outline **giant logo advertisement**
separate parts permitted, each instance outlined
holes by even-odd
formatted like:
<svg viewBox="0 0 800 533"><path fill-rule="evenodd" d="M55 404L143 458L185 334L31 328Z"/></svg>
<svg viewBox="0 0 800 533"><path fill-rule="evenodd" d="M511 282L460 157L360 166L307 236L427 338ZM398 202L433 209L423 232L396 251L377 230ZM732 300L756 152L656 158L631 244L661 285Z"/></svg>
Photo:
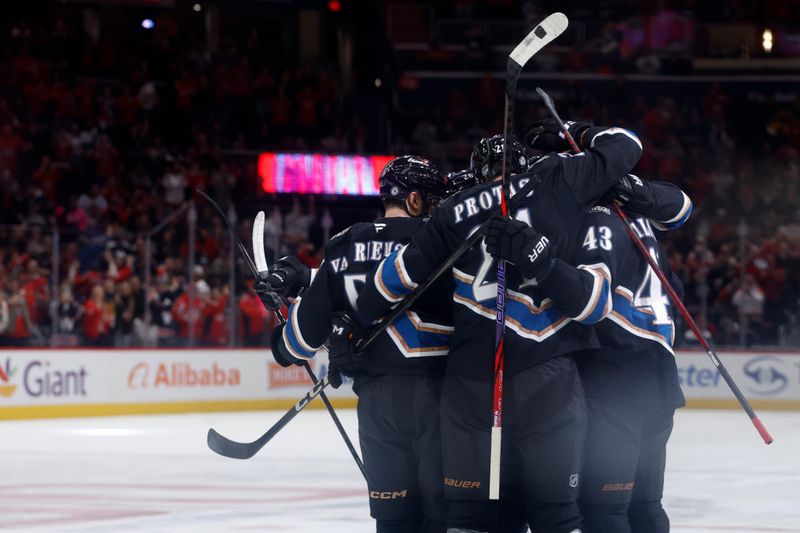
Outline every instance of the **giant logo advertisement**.
<svg viewBox="0 0 800 533"><path fill-rule="evenodd" d="M9 355L0 358L0 398L6 398L13 401L7 403L15 403L27 399L36 401L56 399L77 398L85 398L88 393L88 380L89 372L82 362L74 360L66 360L48 357L52 352L44 351L29 357Z"/></svg>
<svg viewBox="0 0 800 533"><path fill-rule="evenodd" d="M313 385L305 368L294 366L284 368L277 365L268 350L79 350L0 350L0 418L4 418L3 407L86 405L126 405L179 403L190 407L192 402L224 402L274 400L293 403L303 396ZM323 350L311 364L312 371L321 378L327 371L327 357ZM353 393L348 385L335 390L331 387L327 391L330 397L352 397Z"/></svg>

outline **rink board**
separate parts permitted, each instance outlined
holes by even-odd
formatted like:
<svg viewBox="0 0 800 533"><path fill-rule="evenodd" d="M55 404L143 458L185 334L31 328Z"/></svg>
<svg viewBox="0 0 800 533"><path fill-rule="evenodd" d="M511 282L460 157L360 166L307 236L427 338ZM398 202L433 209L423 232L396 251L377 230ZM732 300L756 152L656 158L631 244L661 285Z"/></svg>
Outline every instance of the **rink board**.
<svg viewBox="0 0 800 533"><path fill-rule="evenodd" d="M183 350L83 350L0 350L0 419L72 416L99 416L119 414L142 414L205 411L270 409L288 409L312 387L312 382L302 367L283 368L275 363L269 350L219 350L205 349ZM336 406L353 407L356 400L347 382L339 390L327 387L326 392ZM321 351L310 366L319 377L327 374L327 354ZM320 407L322 403L315 400L309 407Z"/></svg>
<svg viewBox="0 0 800 533"><path fill-rule="evenodd" d="M304 369L299 367L283 368L276 364L268 350L164 350L148 349L130 350L82 349L60 350L0 350L0 419L235 410L288 409L311 388L311 382ZM756 408L777 409L800 409L800 352L722 352L718 353L734 379ZM690 407L731 408L738 405L705 352L678 352L679 377ZM347 384L338 390L328 388L327 392L336 407L354 407L356 398ZM327 354L321 351L311 367L319 377L327 373ZM321 407L318 399L310 407Z"/></svg>

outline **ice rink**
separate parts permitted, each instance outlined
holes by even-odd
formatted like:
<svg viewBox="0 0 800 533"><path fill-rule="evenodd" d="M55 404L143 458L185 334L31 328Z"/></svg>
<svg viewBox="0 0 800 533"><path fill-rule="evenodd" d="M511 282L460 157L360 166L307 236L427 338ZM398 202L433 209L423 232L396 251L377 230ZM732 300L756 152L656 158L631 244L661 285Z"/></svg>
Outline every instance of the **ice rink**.
<svg viewBox="0 0 800 533"><path fill-rule="evenodd" d="M209 426L234 439L253 440L280 416L277 412L224 413L0 422L2 465L0 473L0 529L34 531L118 532L123 531L187 531L198 532L249 531L353 533L375 531L367 510L364 482L325 411L304 411L252 460L240 461L219 457L207 449L204 437ZM762 418L777 440L771 447L763 445L744 414L737 411L691 411L680 412L669 452L665 503L675 532L698 533L741 532L800 532L800 413L763 412ZM340 413L353 438L356 434L354 411Z"/></svg>

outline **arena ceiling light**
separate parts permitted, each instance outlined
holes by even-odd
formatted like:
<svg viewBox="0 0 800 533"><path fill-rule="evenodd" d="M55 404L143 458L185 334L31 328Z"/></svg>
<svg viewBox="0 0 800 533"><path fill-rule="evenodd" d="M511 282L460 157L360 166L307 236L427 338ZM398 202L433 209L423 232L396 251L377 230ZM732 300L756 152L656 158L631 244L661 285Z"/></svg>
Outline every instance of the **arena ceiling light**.
<svg viewBox="0 0 800 533"><path fill-rule="evenodd" d="M762 34L762 44L763 50L767 53L771 53L773 46L773 34L770 28L765 28Z"/></svg>
<svg viewBox="0 0 800 533"><path fill-rule="evenodd" d="M153 20L149 18L146 18L142 20L140 24L142 28L146 30L150 30L154 28L155 24Z"/></svg>

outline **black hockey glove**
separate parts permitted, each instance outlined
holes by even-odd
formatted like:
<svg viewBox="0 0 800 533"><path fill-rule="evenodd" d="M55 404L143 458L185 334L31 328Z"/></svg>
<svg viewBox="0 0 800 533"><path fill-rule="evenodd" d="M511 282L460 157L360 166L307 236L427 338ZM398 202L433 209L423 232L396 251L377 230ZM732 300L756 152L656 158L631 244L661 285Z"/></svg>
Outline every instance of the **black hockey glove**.
<svg viewBox="0 0 800 533"><path fill-rule="evenodd" d="M301 366L305 361L305 360L297 358L291 355L286 348L282 339L282 335L285 325L277 326L272 332L271 337L271 347L273 357L278 364L283 367L288 367L294 365Z"/></svg>
<svg viewBox="0 0 800 533"><path fill-rule="evenodd" d="M655 203L655 194L652 186L647 180L643 180L635 175L629 174L619 180L617 184L611 192L609 200L616 201L622 206L631 211L644 216L651 216Z"/></svg>
<svg viewBox="0 0 800 533"><path fill-rule="evenodd" d="M353 377L364 369L368 358L366 352L355 352L355 342L361 337L361 333L355 321L345 313L334 317L332 323L332 332L329 338L329 379L334 389L342 384L342 375Z"/></svg>
<svg viewBox="0 0 800 533"><path fill-rule="evenodd" d="M505 260L517 266L524 277L530 279L543 280L550 272L554 266L555 260L552 247L548 239L523 222L496 215L488 223L485 239L487 250L493 257Z"/></svg>
<svg viewBox="0 0 800 533"><path fill-rule="evenodd" d="M271 311L278 311L285 303L278 293L272 290L268 282L264 280L259 280L254 283L253 288L265 308Z"/></svg>
<svg viewBox="0 0 800 533"><path fill-rule="evenodd" d="M549 118L534 123L529 127L525 135L525 142L529 147L549 152L558 152L569 151L571 147L565 136L558 122L555 118ZM591 127L591 123L581 122L566 121L565 125L579 147L583 150L582 141L582 134Z"/></svg>
<svg viewBox="0 0 800 533"><path fill-rule="evenodd" d="M293 256L285 256L269 267L269 273L267 280L272 290L283 298L296 297L310 284L310 269Z"/></svg>

